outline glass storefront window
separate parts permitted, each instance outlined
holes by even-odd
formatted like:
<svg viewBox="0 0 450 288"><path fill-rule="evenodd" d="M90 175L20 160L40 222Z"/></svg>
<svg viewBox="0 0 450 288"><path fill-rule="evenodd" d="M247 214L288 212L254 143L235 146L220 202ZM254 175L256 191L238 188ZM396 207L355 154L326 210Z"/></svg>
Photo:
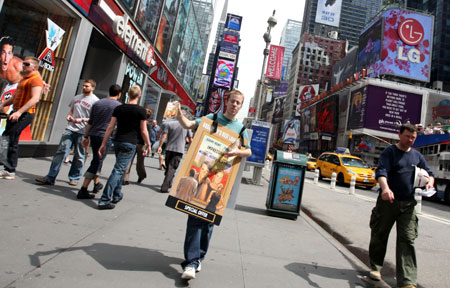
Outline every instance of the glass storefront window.
<svg viewBox="0 0 450 288"><path fill-rule="evenodd" d="M151 110L152 111L151 120L158 120L158 123L160 123L162 119L162 115L158 118L157 113L158 115L158 110L159 100L161 96L161 91L162 89L154 83L151 79L147 78L146 85L142 95L143 95L143 101L142 99L143 107ZM163 110L162 113L164 112Z"/></svg>
<svg viewBox="0 0 450 288"><path fill-rule="evenodd" d="M159 26L158 33L156 40L155 46L161 55L164 60L166 60L168 56L169 50L170 45L175 24L179 4L179 0L166 0L165 3Z"/></svg>
<svg viewBox="0 0 450 288"><path fill-rule="evenodd" d="M176 26L174 32L174 36L169 55L167 62L168 67L174 72L176 72L176 70L183 42L182 42L185 34L187 21L187 15L189 14L190 2L187 0L183 0L183 1L179 10L179 14L178 14Z"/></svg>
<svg viewBox="0 0 450 288"><path fill-rule="evenodd" d="M130 13L131 11L131 14L134 14L134 12L136 5L137 0L120 0L120 1L125 8L129 10Z"/></svg>
<svg viewBox="0 0 450 288"><path fill-rule="evenodd" d="M47 0L5 0L0 13L0 37L10 36L14 41L14 48L13 52L15 61L21 61L26 56L33 56L38 57L44 50L47 46L46 31L48 30L49 20L65 31L61 39L61 42L54 51L54 70L51 71L41 68L39 70L44 81L50 85L50 89L48 93L41 96L40 102L36 106L36 113L34 121L31 126L31 130L24 131L21 136L21 140L36 140L43 141L47 126L53 117L51 113L55 98L60 97L56 94L60 78L69 48L69 44L72 34L76 19L70 16L70 10L66 9L64 4L59 1ZM3 77L3 83L11 81L8 77ZM15 74L20 73L15 69L11 69ZM12 65L7 64L6 69L10 69Z"/></svg>
<svg viewBox="0 0 450 288"><path fill-rule="evenodd" d="M136 20L147 35L152 43L154 43L157 29L158 27L158 22L161 12L162 7L164 0L141 0L139 6L137 13Z"/></svg>
<svg viewBox="0 0 450 288"><path fill-rule="evenodd" d="M189 55L190 49L192 42L193 33L195 25L195 17L194 13L190 12L188 19L189 18L187 27L184 41L183 42L183 47L180 54L180 57L176 73L176 76L180 81L181 82L184 76Z"/></svg>

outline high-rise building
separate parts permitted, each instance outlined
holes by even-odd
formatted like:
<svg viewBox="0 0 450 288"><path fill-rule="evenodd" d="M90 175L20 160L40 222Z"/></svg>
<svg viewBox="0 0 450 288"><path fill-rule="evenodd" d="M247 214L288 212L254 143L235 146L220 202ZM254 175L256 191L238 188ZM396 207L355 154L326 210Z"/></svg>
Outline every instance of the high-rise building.
<svg viewBox="0 0 450 288"><path fill-rule="evenodd" d="M207 65L206 74L211 75L212 73L212 69L214 64L214 60L217 47L217 46L220 42L225 28L225 24L227 15L228 5L228 0L225 0L220 19L218 23L218 24L215 37L211 51L208 57L208 60Z"/></svg>
<svg viewBox="0 0 450 288"><path fill-rule="evenodd" d="M348 40L350 47L357 46L360 33L364 26L369 23L372 18L380 11L382 0L336 0L333 5L341 5L341 9L337 11L338 18L341 20L336 23L337 26L333 26L316 22L316 14L321 12L317 8L327 0L306 0L305 5L304 16L302 26L302 34L305 33L326 37L328 36L335 37L337 31L337 39L344 40ZM327 5L328 3L323 4Z"/></svg>
<svg viewBox="0 0 450 288"><path fill-rule="evenodd" d="M435 18L434 27L432 61L431 68L430 87L436 89L446 91L450 91L450 24L448 19L450 19L450 2L447 0L409 0L406 2L409 9L415 9L425 11L433 14Z"/></svg>
<svg viewBox="0 0 450 288"><path fill-rule="evenodd" d="M280 46L285 47L282 70L281 81L288 81L289 77L289 72L291 64L292 52L298 43L301 33L302 22L290 19L288 19L287 22L283 28L280 41Z"/></svg>
<svg viewBox="0 0 450 288"><path fill-rule="evenodd" d="M204 46L204 50L207 50L207 48L211 31L214 17L215 0L193 0L192 2L195 10L199 27L202 43Z"/></svg>
<svg viewBox="0 0 450 288"><path fill-rule="evenodd" d="M336 40L324 37L304 33L301 38L293 53L292 64L290 71L287 96L284 108L284 118L289 119L294 118L298 99L299 87L305 85L319 84L319 91L315 91L317 95L321 91L326 91L330 84L332 73L332 69L333 65L343 58L346 53L345 49L346 45L346 41L342 40Z"/></svg>

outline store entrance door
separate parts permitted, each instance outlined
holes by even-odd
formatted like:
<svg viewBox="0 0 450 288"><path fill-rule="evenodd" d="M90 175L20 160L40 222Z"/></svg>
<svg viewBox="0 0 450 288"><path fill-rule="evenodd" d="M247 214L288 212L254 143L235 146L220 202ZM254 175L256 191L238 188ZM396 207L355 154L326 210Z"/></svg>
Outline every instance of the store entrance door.
<svg viewBox="0 0 450 288"><path fill-rule="evenodd" d="M100 99L109 96L109 87L114 84L118 83L118 78L122 56L122 52L117 49L112 43L95 29L93 29L90 40L86 56L84 62L79 84L77 90L77 94L81 93L82 89L82 82L87 79L92 79L96 81L97 85L94 92Z"/></svg>

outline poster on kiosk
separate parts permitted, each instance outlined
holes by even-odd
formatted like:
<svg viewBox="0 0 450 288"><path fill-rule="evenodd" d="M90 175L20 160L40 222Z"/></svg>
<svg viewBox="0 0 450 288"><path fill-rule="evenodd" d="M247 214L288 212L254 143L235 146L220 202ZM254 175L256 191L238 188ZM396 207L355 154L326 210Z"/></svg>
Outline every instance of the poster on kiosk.
<svg viewBox="0 0 450 288"><path fill-rule="evenodd" d="M236 156L228 157L223 154L232 150L236 147L245 147L247 140L242 144L238 134L218 123L215 133L213 126L213 121L203 116L187 154L175 179L167 200L166 205L179 211L199 218L205 221L219 225L223 216L241 162L241 158Z"/></svg>

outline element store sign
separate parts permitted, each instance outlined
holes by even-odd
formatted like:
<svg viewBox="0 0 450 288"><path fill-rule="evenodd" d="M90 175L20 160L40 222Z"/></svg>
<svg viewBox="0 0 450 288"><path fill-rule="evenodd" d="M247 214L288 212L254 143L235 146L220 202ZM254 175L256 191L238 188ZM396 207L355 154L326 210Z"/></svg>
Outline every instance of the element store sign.
<svg viewBox="0 0 450 288"><path fill-rule="evenodd" d="M64 35L65 31L48 18L48 30L46 30L46 46L47 46L38 58L40 61L40 66L52 72L54 71L54 52L61 42L62 36Z"/></svg>

